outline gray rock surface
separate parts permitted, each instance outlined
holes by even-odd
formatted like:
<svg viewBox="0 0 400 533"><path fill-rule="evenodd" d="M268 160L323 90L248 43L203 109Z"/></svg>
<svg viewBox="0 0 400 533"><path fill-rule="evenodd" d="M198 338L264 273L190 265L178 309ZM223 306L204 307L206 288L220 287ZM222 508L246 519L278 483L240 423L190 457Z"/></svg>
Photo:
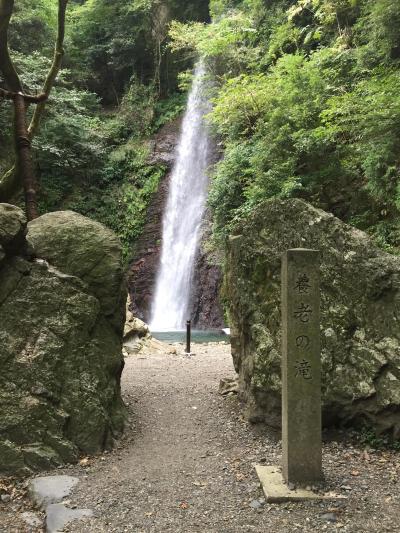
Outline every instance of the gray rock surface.
<svg viewBox="0 0 400 533"><path fill-rule="evenodd" d="M72 489L79 483L79 479L75 477L63 475L58 476L46 476L34 478L29 485L29 490L30 496L37 507L45 509L47 505L60 502L71 493Z"/></svg>
<svg viewBox="0 0 400 533"><path fill-rule="evenodd" d="M142 339L150 336L150 331L148 325L144 322L138 318L134 316L130 310L131 301L130 297L128 297L126 309L126 320L124 328L124 341L127 341L131 339L138 341Z"/></svg>
<svg viewBox="0 0 400 533"><path fill-rule="evenodd" d="M93 512L89 509L68 509L65 505L61 504L52 504L47 506L46 513L46 529L47 533L58 533L62 531L65 526L73 521L79 520L83 518L93 516Z"/></svg>
<svg viewBox="0 0 400 533"><path fill-rule="evenodd" d="M102 225L79 214L71 211L60 211L46 214L29 223L27 239L34 248L36 256L45 260L64 273L78 278L86 284L91 294L97 298L100 303L102 311L107 317L116 317L118 328L123 316L126 299L126 292L125 287L121 282L123 275L123 270L121 258L121 246L119 240L113 232Z"/></svg>
<svg viewBox="0 0 400 533"><path fill-rule="evenodd" d="M302 247L322 250L321 276L322 306L321 330L323 386L323 415L325 424L340 422L373 426L378 431L391 431L396 437L400 436L400 258L380 250L366 234L342 223L339 219L300 200L276 200L262 203L250 219L239 221L229 244L225 284L225 291L230 303L232 353L235 366L239 374L240 394L245 403L248 417L254 421L264 421L274 426L280 426L281 388L281 336L280 291L281 255L286 249Z"/></svg>
<svg viewBox="0 0 400 533"><path fill-rule="evenodd" d="M25 233L26 223L26 218L22 210L15 206L2 203L4 204L0 204L0 245L4 247L11 244L12 242Z"/></svg>
<svg viewBox="0 0 400 533"><path fill-rule="evenodd" d="M21 475L45 469L76 460L81 452L94 453L110 447L123 428L125 411L120 394L120 378L123 366L121 350L126 296L122 268L121 248L116 237L102 225L70 212L47 214L31 223L28 236L31 246L24 240L25 222L22 210L0 203L0 217L8 231L2 231L1 243L5 243L5 256L0 265L0 413L0 474Z"/></svg>

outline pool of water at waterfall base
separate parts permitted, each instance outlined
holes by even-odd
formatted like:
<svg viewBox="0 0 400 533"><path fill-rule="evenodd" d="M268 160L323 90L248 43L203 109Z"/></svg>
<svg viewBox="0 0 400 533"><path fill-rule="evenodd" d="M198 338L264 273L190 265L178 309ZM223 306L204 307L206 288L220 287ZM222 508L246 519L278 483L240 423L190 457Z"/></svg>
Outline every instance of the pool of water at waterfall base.
<svg viewBox="0 0 400 533"><path fill-rule="evenodd" d="M191 341L194 343L223 342L229 344L230 340L230 337L219 330L192 330L191 335ZM157 340L169 343L186 343L186 330L174 330L172 331L151 331L151 335Z"/></svg>

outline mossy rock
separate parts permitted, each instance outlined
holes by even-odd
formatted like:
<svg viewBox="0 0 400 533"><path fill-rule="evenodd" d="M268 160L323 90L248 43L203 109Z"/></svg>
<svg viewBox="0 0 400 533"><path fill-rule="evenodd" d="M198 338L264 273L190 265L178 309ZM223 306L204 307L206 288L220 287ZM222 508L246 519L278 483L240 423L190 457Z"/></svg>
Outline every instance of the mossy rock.
<svg viewBox="0 0 400 533"><path fill-rule="evenodd" d="M77 459L81 453L96 453L110 447L123 430L125 410L120 393L120 379L123 366L122 339L125 312L126 290L122 269L121 248L117 239L109 230L78 215L65 213L41 217L30 224L29 233L34 226L34 238L29 237L36 260L23 254L27 244L21 241L12 254L8 253L0 266L0 365L2 369L0 376L0 473L23 474L60 465ZM49 235L49 219L53 225L53 236ZM15 232L16 238L20 238L20 232Z"/></svg>
<svg viewBox="0 0 400 533"><path fill-rule="evenodd" d="M343 223L332 215L317 209L303 201L294 199L266 201L259 206L251 217L239 221L229 242L224 290L230 303L233 360L240 377L240 389L250 420L264 421L275 426L280 425L281 387L281 316L280 312L281 258L285 250L292 248L308 248L321 250L321 297L322 309L321 328L323 380L323 409L324 423L368 424L378 431L391 431L398 438L400 433L400 258L384 252L364 233Z"/></svg>

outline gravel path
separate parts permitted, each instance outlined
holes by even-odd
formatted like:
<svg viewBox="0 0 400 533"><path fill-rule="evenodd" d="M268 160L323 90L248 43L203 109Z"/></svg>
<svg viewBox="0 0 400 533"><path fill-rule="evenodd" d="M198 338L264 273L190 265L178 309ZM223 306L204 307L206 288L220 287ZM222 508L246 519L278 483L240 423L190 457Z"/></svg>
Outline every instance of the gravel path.
<svg viewBox="0 0 400 533"><path fill-rule="evenodd" d="M263 532L311 532L330 531L363 532L400 531L399 454L366 450L350 443L331 439L324 447L324 470L327 477L327 489L349 496L343 503L323 502L271 505L265 504L252 463L278 464L280 460L280 441L270 429L250 426L243 420L236 396L221 397L217 392L220 378L235 377L227 344L195 345L195 356L187 358L178 349L178 354L141 354L128 357L123 377L123 393L130 412L130 421L124 437L112 453L83 461L79 464L56 472L79 476L81 482L70 497L70 505L95 510L95 517L69 526L65 531L76 533L114 532L157 533L199 532L206 533Z"/></svg>

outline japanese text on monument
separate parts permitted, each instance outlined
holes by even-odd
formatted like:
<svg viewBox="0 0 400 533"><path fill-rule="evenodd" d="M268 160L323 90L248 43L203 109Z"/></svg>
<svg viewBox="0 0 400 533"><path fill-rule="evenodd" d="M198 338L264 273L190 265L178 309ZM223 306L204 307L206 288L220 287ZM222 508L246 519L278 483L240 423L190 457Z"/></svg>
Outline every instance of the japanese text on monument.
<svg viewBox="0 0 400 533"><path fill-rule="evenodd" d="M312 380L312 367L310 362L307 358L307 349L310 344L310 337L302 332L302 334L296 337L296 347L300 358L295 361L295 376L305 380ZM308 324L313 312L312 307L307 301L301 301L294 313L294 318L301 324ZM297 276L296 283L294 288L296 292L304 297L303 300L306 300L306 296L309 294L311 287L309 276L303 272Z"/></svg>

